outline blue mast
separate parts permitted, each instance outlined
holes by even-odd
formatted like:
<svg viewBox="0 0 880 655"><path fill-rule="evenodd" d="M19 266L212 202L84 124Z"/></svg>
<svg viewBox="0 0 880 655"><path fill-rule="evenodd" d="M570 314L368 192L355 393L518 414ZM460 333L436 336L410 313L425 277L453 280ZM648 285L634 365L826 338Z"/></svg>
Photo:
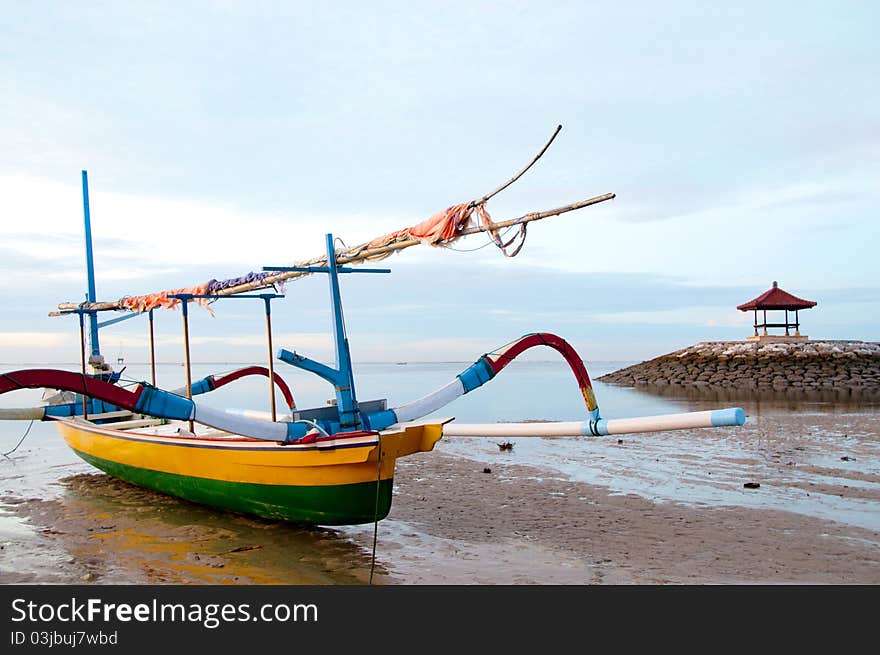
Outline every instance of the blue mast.
<svg viewBox="0 0 880 655"><path fill-rule="evenodd" d="M334 244L333 234L326 234L326 244L328 260L328 273L332 307L334 346L337 362L337 370L339 374L335 388L341 428L360 428L361 424L355 392L354 381L348 338L345 329Z"/></svg>
<svg viewBox="0 0 880 655"><path fill-rule="evenodd" d="M334 347L336 358L336 367L331 367L294 352L281 349L276 356L281 360L298 368L315 373L329 382L334 386L340 431L359 430L365 426L356 397L349 344L345 328L338 275L342 273L389 273L391 269L363 269L337 265L333 234L326 234L327 266L289 267L263 267L263 270L314 272L328 273L330 289L333 325Z"/></svg>
<svg viewBox="0 0 880 655"><path fill-rule="evenodd" d="M87 171L83 169L82 174L83 202L84 210L86 257L88 284L87 301L91 303L96 301L95 277L94 272L92 240L91 234ZM89 312L90 355L100 355L98 335L98 324L96 312Z"/></svg>

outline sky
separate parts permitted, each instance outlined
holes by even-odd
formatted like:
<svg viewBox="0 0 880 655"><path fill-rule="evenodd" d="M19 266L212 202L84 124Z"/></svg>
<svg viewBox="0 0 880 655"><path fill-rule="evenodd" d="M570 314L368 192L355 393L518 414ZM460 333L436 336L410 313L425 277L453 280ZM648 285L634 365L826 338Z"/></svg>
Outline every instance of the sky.
<svg viewBox="0 0 880 655"><path fill-rule="evenodd" d="M348 275L342 279L347 328L355 361L470 361L529 332L554 332L571 342L586 360L640 361L706 340L741 339L750 335L752 316L735 309L777 283L784 289L819 305L801 313L802 332L812 338L880 340L880 267L877 256L880 197L880 10L875 2L292 2L75 2L17 3L4 1L0 37L0 299L0 363L77 361L77 320L47 316L61 302L82 300L86 291L80 171L88 171L98 299L109 300L231 277L320 255L328 232L352 245L416 223L448 206L483 196L523 168L561 123L561 133L533 170L486 205L496 221L613 192L614 200L531 224L521 254L507 259L482 236L467 237L448 250L414 247L385 261L391 275ZM220 301L214 315L192 311L193 358L198 361L258 361L266 356L262 307L247 301ZM317 275L289 284L273 310L275 344L327 362L330 356L328 281ZM107 359L147 360L147 321L137 318L101 331ZM155 320L160 361L182 358L181 312L165 312Z"/></svg>

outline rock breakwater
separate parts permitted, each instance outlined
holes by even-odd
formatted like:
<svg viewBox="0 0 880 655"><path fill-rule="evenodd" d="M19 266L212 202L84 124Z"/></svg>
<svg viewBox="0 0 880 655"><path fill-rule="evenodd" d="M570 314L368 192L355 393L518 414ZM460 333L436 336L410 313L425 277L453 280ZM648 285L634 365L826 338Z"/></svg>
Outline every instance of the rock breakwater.
<svg viewBox="0 0 880 655"><path fill-rule="evenodd" d="M597 379L605 382L629 386L676 386L692 388L789 391L802 389L874 394L880 391L880 343L859 341L828 341L747 342L741 341L703 342L605 375Z"/></svg>

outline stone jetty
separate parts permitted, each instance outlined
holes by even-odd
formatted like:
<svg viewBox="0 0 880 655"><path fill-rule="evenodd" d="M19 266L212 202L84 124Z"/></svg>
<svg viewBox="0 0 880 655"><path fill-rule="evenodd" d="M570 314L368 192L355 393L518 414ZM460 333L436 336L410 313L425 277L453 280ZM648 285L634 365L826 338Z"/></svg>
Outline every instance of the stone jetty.
<svg viewBox="0 0 880 655"><path fill-rule="evenodd" d="M735 341L703 342L605 375L597 379L605 382L629 386L675 386L691 388L789 391L802 389L874 394L880 391L880 342L821 340L793 340L789 341L757 342Z"/></svg>

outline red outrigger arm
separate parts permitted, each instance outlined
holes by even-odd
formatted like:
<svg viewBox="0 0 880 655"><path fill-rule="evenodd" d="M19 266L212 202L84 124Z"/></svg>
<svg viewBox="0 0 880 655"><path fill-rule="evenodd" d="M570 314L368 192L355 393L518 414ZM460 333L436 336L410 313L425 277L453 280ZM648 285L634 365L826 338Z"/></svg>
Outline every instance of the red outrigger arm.
<svg viewBox="0 0 880 655"><path fill-rule="evenodd" d="M24 388L49 388L74 392L141 414L174 420L190 420L236 435L283 443L292 443L304 438L315 425L302 422L273 422L236 416L208 407L196 405L191 399L141 383L130 390L81 373L52 369L25 369L0 375L0 394ZM43 410L42 414L20 415L14 418L46 419L54 417L46 414L45 408L33 408ZM237 371L235 376L222 376L223 384L249 373L244 371ZM363 436L363 431L344 436ZM287 389L286 397L293 401L285 384L283 389Z"/></svg>
<svg viewBox="0 0 880 655"><path fill-rule="evenodd" d="M54 369L26 369L0 375L0 394L23 388L52 388L66 391L70 391L94 398L134 411L144 389L144 385L137 385L131 390L125 389L111 383L80 373ZM265 367L253 366L243 368L220 377L210 376L201 382L209 387L199 392L204 392L227 384L247 375L263 375L268 377L269 371ZM290 409L295 409L295 403L289 387L281 377L275 374L274 381L284 397Z"/></svg>
<svg viewBox="0 0 880 655"><path fill-rule="evenodd" d="M54 369L25 369L0 375L0 394L23 388L50 388L78 393L90 397L99 399L134 412L144 390L143 385L138 385L132 390L125 389L111 383L79 373Z"/></svg>
<svg viewBox="0 0 880 655"><path fill-rule="evenodd" d="M397 422L411 421L422 418L489 381L515 358L527 349L541 345L551 347L564 357L575 376L590 416L595 421L599 416L598 407L589 377L582 360L572 346L559 336L549 333L534 333L525 335L519 339L497 350L483 356L449 383L429 394L415 401L391 410Z"/></svg>
<svg viewBox="0 0 880 655"><path fill-rule="evenodd" d="M270 373L266 367L258 366L249 366L221 376L210 376L206 379L212 380L213 388L220 387L242 377L252 375L262 375L268 378ZM289 409L295 409L295 404L293 396L287 384L278 374L273 372L273 377L274 383L281 392L284 397Z"/></svg>
<svg viewBox="0 0 880 655"><path fill-rule="evenodd" d="M103 380L79 373L54 369L25 369L0 375L0 394L24 388L50 388L78 393L91 398L95 398L128 410L168 418L188 419L192 414L193 402L172 392L164 391L145 384L139 384L129 390ZM248 375L269 375L265 367L254 366L243 368L218 378L210 376L193 385L193 393L203 393ZM295 408L293 396L283 379L275 375L274 380L291 410Z"/></svg>
<svg viewBox="0 0 880 655"><path fill-rule="evenodd" d="M145 414L162 418L188 420L193 418L195 404L191 400L146 384L139 384L129 390L108 382L79 373L54 369L25 369L0 375L0 394L19 389L30 388L50 388L82 394L140 414Z"/></svg>
<svg viewBox="0 0 880 655"><path fill-rule="evenodd" d="M495 374L499 372L525 350L540 345L551 347L561 354L568 364L576 379L588 409L591 412L597 409L597 402L593 393L591 381L581 358L572 346L562 338L550 333L535 333L527 335L496 351L485 355Z"/></svg>

